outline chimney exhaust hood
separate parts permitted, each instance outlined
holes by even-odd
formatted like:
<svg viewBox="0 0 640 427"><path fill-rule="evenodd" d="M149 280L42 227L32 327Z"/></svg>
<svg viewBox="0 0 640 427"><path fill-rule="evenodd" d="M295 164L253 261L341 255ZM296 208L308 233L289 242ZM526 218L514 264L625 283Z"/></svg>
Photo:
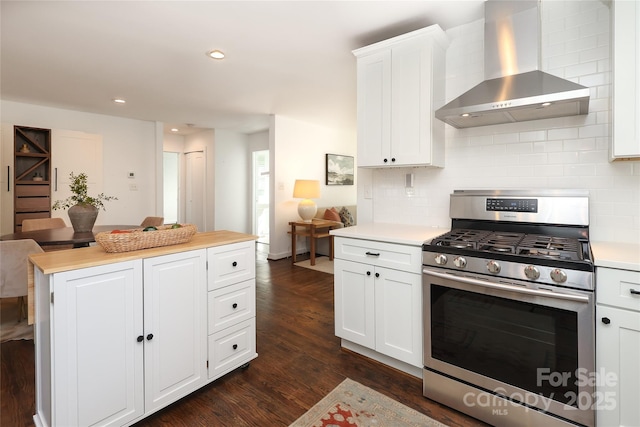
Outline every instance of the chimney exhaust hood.
<svg viewBox="0 0 640 427"><path fill-rule="evenodd" d="M457 128L465 128L568 116L587 114L589 109L589 88L552 75L539 70L540 56L540 18L538 1L506 1L488 0L485 4L485 81L474 87L436 111L435 117Z"/></svg>

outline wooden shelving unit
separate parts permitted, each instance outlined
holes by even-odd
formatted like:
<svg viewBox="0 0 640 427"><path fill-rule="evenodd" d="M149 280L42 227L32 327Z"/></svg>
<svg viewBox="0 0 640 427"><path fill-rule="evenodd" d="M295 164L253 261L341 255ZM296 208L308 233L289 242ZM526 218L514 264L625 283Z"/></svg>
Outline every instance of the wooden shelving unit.
<svg viewBox="0 0 640 427"><path fill-rule="evenodd" d="M20 232L23 219L47 218L51 216L51 130L21 126L14 126L14 228L16 232Z"/></svg>

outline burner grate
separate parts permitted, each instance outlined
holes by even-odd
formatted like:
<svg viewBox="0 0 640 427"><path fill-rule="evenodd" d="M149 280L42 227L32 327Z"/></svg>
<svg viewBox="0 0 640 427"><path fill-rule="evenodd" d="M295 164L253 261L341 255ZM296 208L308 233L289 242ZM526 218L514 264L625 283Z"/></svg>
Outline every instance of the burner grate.
<svg viewBox="0 0 640 427"><path fill-rule="evenodd" d="M582 260L581 254L580 245L577 239L540 235L527 235L518 248L518 254L550 258L577 260Z"/></svg>
<svg viewBox="0 0 640 427"><path fill-rule="evenodd" d="M479 243L479 249L484 251L504 253L508 253L512 254L515 253L518 242L523 238L524 234L520 233L514 233L494 232L483 238Z"/></svg>
<svg viewBox="0 0 640 427"><path fill-rule="evenodd" d="M433 240L432 244L438 246L469 249L478 249L477 243L486 236L490 234L490 232L486 231L470 229L454 229L440 236Z"/></svg>

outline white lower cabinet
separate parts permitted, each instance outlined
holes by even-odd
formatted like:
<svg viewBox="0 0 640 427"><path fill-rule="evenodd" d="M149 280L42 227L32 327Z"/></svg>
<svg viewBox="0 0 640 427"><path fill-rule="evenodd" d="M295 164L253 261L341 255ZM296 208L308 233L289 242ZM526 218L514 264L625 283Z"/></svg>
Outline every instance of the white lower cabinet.
<svg viewBox="0 0 640 427"><path fill-rule="evenodd" d="M335 333L341 338L415 367L422 368L422 298L420 266L421 249L416 247L355 239L336 238L336 258L334 263Z"/></svg>
<svg viewBox="0 0 640 427"><path fill-rule="evenodd" d="M247 363L256 357L255 298L255 278L230 285L208 292L207 264L215 263L220 247L199 249L47 274L35 268L36 368L36 412L34 419L36 426L123 426L131 424L185 396L224 374ZM255 263L252 241L246 248L244 264Z"/></svg>
<svg viewBox="0 0 640 427"><path fill-rule="evenodd" d="M630 426L640 426L640 407L639 403L640 389L640 272L597 267L596 273L596 361L598 376L597 393L597 427Z"/></svg>

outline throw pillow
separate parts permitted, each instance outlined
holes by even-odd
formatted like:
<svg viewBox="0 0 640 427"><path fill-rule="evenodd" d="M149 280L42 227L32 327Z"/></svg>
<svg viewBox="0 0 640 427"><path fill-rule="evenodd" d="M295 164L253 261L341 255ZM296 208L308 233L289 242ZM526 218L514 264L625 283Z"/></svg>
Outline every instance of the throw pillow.
<svg viewBox="0 0 640 427"><path fill-rule="evenodd" d="M344 207L339 211L339 215L344 226L345 227L353 226L355 223L354 219L352 215L349 210L345 207Z"/></svg>
<svg viewBox="0 0 640 427"><path fill-rule="evenodd" d="M335 208L336 207L331 207L330 209L326 209L323 216L323 219L328 220L339 222L341 222L341 218L338 212Z"/></svg>

